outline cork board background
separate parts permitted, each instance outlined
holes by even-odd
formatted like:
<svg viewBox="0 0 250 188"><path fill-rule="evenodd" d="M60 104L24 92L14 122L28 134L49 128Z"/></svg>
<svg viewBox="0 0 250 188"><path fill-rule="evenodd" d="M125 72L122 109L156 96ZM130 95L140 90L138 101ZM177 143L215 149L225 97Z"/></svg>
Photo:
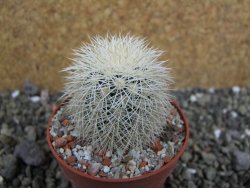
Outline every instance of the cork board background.
<svg viewBox="0 0 250 188"><path fill-rule="evenodd" d="M71 56L72 49L80 46L82 42L88 41L88 37L97 34L103 35L108 32L115 33L128 33L146 37L154 47L160 48L166 52L163 58L170 61L169 66L173 68L173 73L176 83L175 87L229 87L235 85L245 86L250 84L250 64L249 60L250 54L250 0L244 0L156 0L101 0L97 1L91 0L49 0L45 1L23 0L0 0L0 90L21 88L25 79L31 80L42 88L53 90L62 90L62 74L58 72L71 62L66 58Z"/></svg>

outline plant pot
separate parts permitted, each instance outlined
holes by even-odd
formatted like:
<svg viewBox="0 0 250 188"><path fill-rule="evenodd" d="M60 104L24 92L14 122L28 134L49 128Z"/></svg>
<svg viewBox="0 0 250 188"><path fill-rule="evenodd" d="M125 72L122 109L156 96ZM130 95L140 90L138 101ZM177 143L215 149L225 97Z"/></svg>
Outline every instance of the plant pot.
<svg viewBox="0 0 250 188"><path fill-rule="evenodd" d="M50 118L48 123L47 134L47 139L49 147L59 164L65 175L72 184L74 188L132 188L163 188L165 180L176 166L178 160L181 156L187 146L189 135L189 125L187 120L183 112L179 106L176 102L172 102L172 104L177 110L181 118L184 122L185 129L186 131L185 136L185 140L180 150L171 160L171 161L160 168L149 173L136 177L125 179L107 179L95 177L81 172L69 165L62 159L58 156L52 145L50 137L50 133L51 121L56 112L60 109L61 106L59 106L55 109Z"/></svg>

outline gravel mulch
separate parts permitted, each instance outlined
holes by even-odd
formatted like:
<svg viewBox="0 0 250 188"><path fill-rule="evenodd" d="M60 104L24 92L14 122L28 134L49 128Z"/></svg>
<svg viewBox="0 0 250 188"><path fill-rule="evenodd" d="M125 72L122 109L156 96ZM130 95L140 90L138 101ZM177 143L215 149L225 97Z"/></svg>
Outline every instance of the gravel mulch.
<svg viewBox="0 0 250 188"><path fill-rule="evenodd" d="M178 113L176 108L172 106L164 129L166 133L157 138L153 144L149 146L143 146L141 150L134 148L128 148L125 152L120 150L114 150L112 151L107 148L101 150L97 150L92 147L92 145L87 145L84 140L78 139L79 135L79 131L69 115L65 112L65 108L62 106L56 113L52 119L51 123L50 134L52 145L58 156L70 165L79 171L87 174L101 178L117 179L120 178L130 178L140 176L160 168L164 165L170 162L173 157L178 153L184 142L185 138L185 130L184 123Z"/></svg>
<svg viewBox="0 0 250 188"><path fill-rule="evenodd" d="M187 115L191 129L189 145L171 176L167 179L166 186L175 188L180 187L196 188L197 187L239 188L243 187L250 188L250 87L246 88L233 87L229 89L188 89L175 91L174 94ZM61 94L49 94L44 90L40 90L30 82L26 82L23 91L8 91L0 93L0 187L17 187L24 188L31 187L36 188L43 187L52 188L59 187L64 188L71 187L69 182L65 179L55 160L50 152L45 139L45 132L51 111L55 106L55 102Z"/></svg>

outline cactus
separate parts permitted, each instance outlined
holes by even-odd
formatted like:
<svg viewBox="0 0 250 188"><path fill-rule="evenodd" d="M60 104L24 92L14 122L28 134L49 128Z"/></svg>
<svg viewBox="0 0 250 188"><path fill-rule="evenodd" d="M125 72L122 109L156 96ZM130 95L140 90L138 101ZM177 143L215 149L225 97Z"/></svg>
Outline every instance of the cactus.
<svg viewBox="0 0 250 188"><path fill-rule="evenodd" d="M115 36L108 35L105 37L98 36L92 39L90 43L82 46L74 52L73 64L63 70L67 72L63 98L69 98L65 106L66 111L79 132L79 139L90 145L98 151L105 148L113 151L115 150L121 153L131 148L140 150L154 142L155 138L161 134L164 128L171 104L170 103L169 86L172 80L168 69L162 65L166 62L158 60L163 51L148 47L146 40L128 35L124 36L119 35Z"/></svg>

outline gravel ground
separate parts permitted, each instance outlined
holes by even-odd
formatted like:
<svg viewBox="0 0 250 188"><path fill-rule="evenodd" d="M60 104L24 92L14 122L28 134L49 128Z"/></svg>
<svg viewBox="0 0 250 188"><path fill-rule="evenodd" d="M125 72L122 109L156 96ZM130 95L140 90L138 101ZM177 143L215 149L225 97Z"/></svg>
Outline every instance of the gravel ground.
<svg viewBox="0 0 250 188"><path fill-rule="evenodd" d="M217 90L211 89L207 90L201 89L188 89L175 91L174 94L184 110L189 120L191 129L189 145L173 173L167 180L166 187L185 187L192 188L199 187L238 188L243 187L250 188L250 87L246 88L232 87L234 88ZM16 187L25 188L30 187L37 188L42 187L53 188L58 187L65 188L70 187L70 183L66 180L49 150L45 138L45 131L50 114L56 100L60 94L48 94L45 90L41 91L29 82L26 82L23 91L8 91L0 93L0 187Z"/></svg>

